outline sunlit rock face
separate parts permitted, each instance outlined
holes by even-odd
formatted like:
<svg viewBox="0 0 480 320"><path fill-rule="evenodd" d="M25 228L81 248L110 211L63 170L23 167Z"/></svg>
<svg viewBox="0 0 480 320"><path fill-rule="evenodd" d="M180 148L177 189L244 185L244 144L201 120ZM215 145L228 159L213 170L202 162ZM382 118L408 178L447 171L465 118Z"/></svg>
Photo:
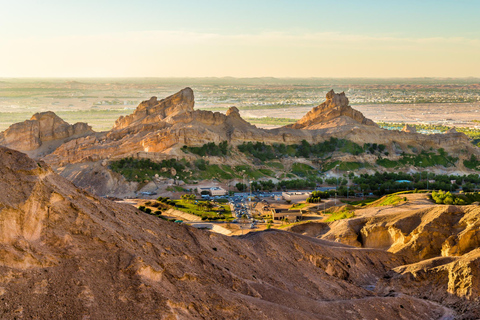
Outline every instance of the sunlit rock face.
<svg viewBox="0 0 480 320"><path fill-rule="evenodd" d="M75 136L87 135L93 132L90 126L85 123L78 123L71 125L66 122L52 112L43 112L34 114L31 119L23 122L14 124L0 134L0 145L22 151L31 151L39 148L46 142L57 140L61 140Z"/></svg>
<svg viewBox="0 0 480 320"><path fill-rule="evenodd" d="M373 121L364 117L362 113L354 109L349 105L349 101L344 92L337 94L332 90L326 94L326 101L309 111L305 116L295 123L287 127L290 127L296 129L312 129L316 125L327 122L338 117L347 117L361 124L372 126L377 126Z"/></svg>

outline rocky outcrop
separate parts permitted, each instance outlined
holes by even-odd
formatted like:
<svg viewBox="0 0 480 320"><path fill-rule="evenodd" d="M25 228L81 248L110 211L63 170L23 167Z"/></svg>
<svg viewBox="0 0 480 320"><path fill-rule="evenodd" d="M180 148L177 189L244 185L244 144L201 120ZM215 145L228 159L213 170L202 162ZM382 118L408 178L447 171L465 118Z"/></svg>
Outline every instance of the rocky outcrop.
<svg viewBox="0 0 480 320"><path fill-rule="evenodd" d="M341 117L345 117L358 123L369 126L377 126L373 121L364 117L362 113L354 109L349 105L349 101L344 92L337 94L332 90L327 93L325 102L314 108L298 121L295 123L286 127L297 129L318 129L321 124Z"/></svg>
<svg viewBox="0 0 480 320"><path fill-rule="evenodd" d="M395 268L386 274L377 284L376 291L380 294L387 294L390 292L395 291L422 298L439 302L446 306L457 310L458 319L480 319L480 249L476 249L460 257L443 257L435 258L408 265Z"/></svg>
<svg viewBox="0 0 480 320"><path fill-rule="evenodd" d="M71 125L66 122L52 112L43 112L34 114L31 119L23 122L14 124L0 134L0 145L22 151L31 151L40 148L44 143L57 140L64 140L68 138L81 136L93 133L92 128L85 123L78 123Z"/></svg>
<svg viewBox="0 0 480 320"><path fill-rule="evenodd" d="M308 223L290 228L290 231L364 248L374 248L384 250L405 258L410 263L392 269L377 283L376 292L383 294L394 292L400 292L424 299L433 300L455 309L466 319L477 319L480 315L480 259L480 208L475 205L471 206L433 205L426 209L407 211L398 210L398 212L370 217L361 217L337 221L333 223Z"/></svg>
<svg viewBox="0 0 480 320"><path fill-rule="evenodd" d="M194 96L192 88L185 88L177 93L159 101L154 97L150 98L150 100L144 101L137 107L133 114L126 116L121 116L115 123L112 131L123 129L129 127L134 128L140 126L151 124L163 121L168 121L169 118L187 112L192 112L194 109Z"/></svg>
<svg viewBox="0 0 480 320"><path fill-rule="evenodd" d="M364 288L383 276L389 270L405 264L405 260L390 253L377 250L352 248L344 245L274 230L240 237L228 237L165 221L138 211L134 207L117 204L91 195L58 176L42 162L30 160L22 153L0 147L0 278L0 318L7 319L30 317L44 319L58 318L101 319L230 319L373 319L377 318L436 319L446 315L445 308L427 301L407 296L388 297L376 294Z"/></svg>

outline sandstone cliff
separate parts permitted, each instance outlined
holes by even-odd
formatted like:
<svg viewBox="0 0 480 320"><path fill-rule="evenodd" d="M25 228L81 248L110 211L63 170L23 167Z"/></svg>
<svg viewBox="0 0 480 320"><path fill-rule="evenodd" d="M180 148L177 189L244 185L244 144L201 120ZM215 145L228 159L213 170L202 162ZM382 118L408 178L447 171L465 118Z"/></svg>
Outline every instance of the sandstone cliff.
<svg viewBox="0 0 480 320"><path fill-rule="evenodd" d="M23 122L14 124L4 131L0 133L0 145L23 151L33 151L40 148L47 142L58 140L62 142L68 138L81 136L93 133L91 127L86 124L81 122L71 125L66 122L52 112L44 112L34 114L31 119Z"/></svg>
<svg viewBox="0 0 480 320"><path fill-rule="evenodd" d="M405 264L405 260L390 253L372 249L358 249L339 244L280 231L258 233L238 238L228 237L161 220L138 211L132 207L121 205L90 195L54 173L45 163L31 160L21 153L0 147L0 246L0 319L28 318L49 319L61 318L76 319L233 319L350 319L369 318L438 319L449 314L447 309L431 302L404 295L392 297L380 295L365 289L390 270Z"/></svg>

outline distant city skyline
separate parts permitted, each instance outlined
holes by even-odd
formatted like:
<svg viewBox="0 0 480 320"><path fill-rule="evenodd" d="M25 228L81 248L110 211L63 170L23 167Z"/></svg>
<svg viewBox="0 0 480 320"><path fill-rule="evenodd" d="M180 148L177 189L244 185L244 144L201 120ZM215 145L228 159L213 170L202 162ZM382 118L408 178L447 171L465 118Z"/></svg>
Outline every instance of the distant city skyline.
<svg viewBox="0 0 480 320"><path fill-rule="evenodd" d="M480 77L480 1L471 0L447 1L382 1L374 0L364 1L342 0L333 2L306 0L301 1L273 0L232 2L212 0L200 1L189 0L169 1L139 0L135 2L123 0L115 1L87 0L80 2L53 0L24 0L12 1L0 0L0 77L274 77L382 77Z"/></svg>

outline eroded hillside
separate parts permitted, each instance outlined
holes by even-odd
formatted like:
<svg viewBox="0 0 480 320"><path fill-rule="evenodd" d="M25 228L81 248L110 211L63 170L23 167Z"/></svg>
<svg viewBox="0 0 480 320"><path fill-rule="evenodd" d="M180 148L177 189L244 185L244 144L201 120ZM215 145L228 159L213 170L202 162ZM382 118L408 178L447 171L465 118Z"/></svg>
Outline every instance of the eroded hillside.
<svg viewBox="0 0 480 320"><path fill-rule="evenodd" d="M360 249L278 230L248 235L240 238L223 236L164 221L142 213L131 207L120 205L88 194L54 173L45 163L32 160L18 152L0 147L0 186L3 191L0 195L0 249L0 316L4 319L24 318L171 319L175 318L186 319L198 318L209 319L356 319L361 318L398 319L438 319L452 314L450 310L437 304L405 295L379 294L366 289L391 270L404 265L408 260L395 254L375 249Z"/></svg>

